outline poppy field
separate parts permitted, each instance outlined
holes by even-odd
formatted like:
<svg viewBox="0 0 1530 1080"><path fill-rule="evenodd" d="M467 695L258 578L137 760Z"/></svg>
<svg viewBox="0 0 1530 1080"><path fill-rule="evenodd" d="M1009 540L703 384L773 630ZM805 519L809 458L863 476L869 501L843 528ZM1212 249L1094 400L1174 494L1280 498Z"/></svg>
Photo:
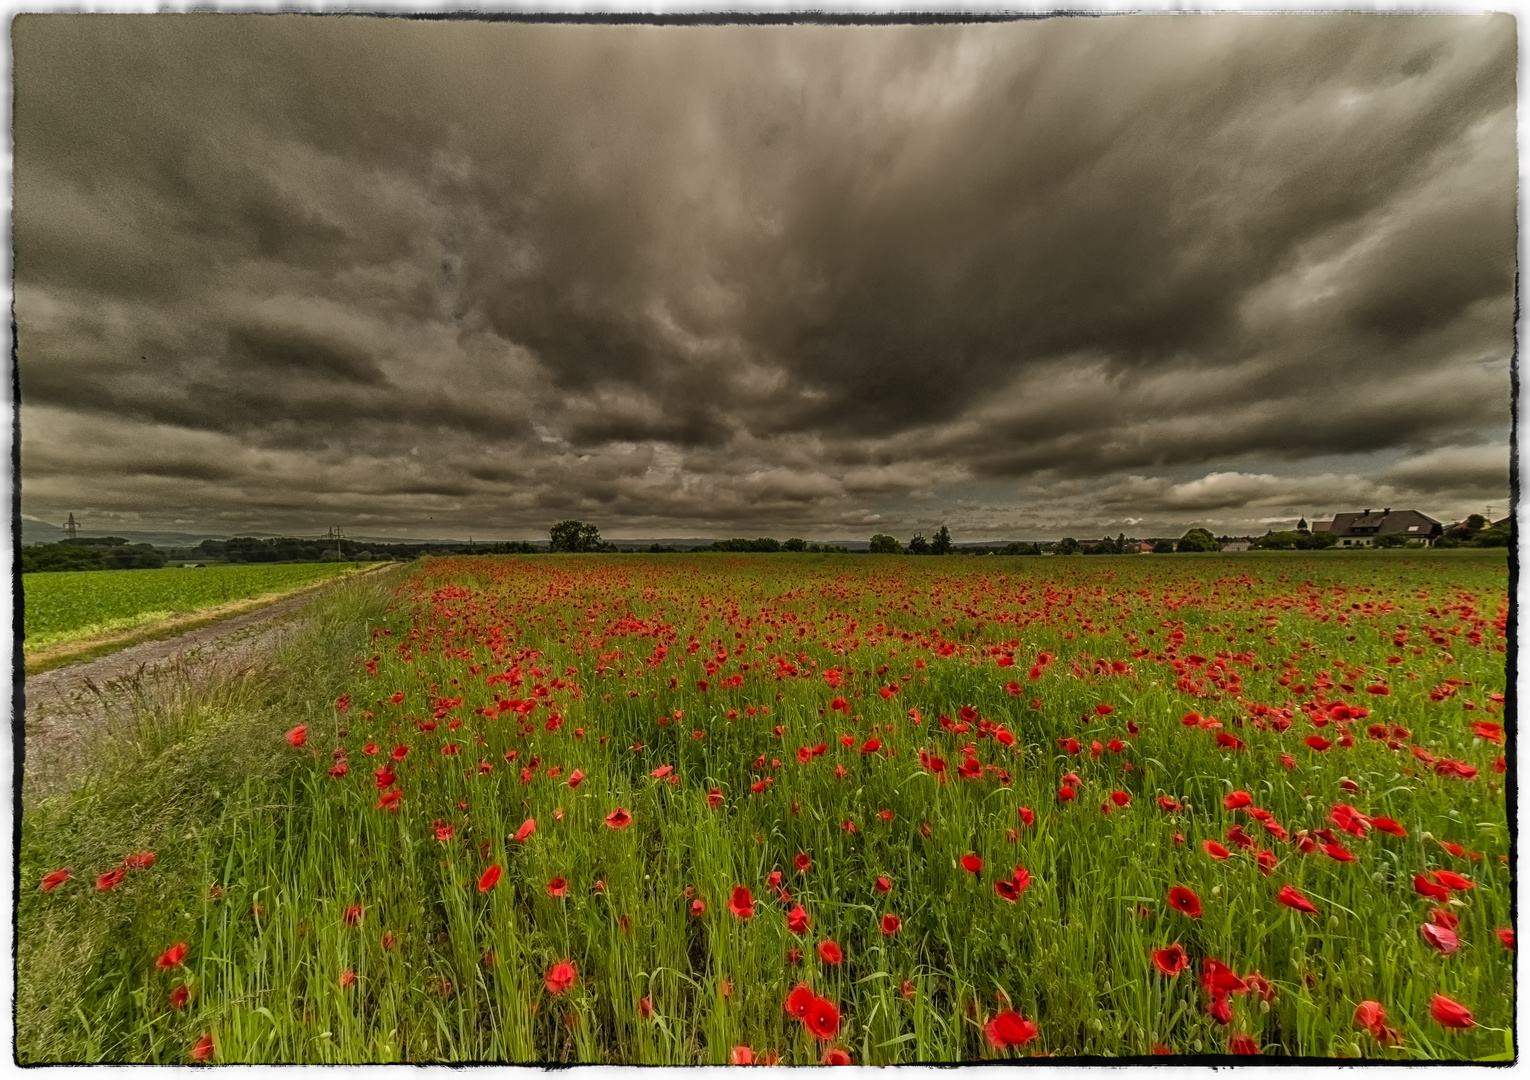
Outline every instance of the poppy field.
<svg viewBox="0 0 1530 1080"><path fill-rule="evenodd" d="M482 1061L701 1064L866 1064L1162 1054L1501 1060L1513 1055L1514 955L1505 701L1510 593L1503 552L1402 552L1059 559L633 555L433 559L321 600L335 611L269 694L220 698L173 745L22 820L18 1056L22 1061L289 1062Z"/></svg>

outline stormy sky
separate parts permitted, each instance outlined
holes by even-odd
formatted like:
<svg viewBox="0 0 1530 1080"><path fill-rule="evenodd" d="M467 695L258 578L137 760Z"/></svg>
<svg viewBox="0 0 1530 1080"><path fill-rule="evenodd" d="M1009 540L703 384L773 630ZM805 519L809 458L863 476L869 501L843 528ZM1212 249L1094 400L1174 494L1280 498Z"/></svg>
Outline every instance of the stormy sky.
<svg viewBox="0 0 1530 1080"><path fill-rule="evenodd" d="M71 511L93 529L320 533L537 538L564 516L594 521L608 537L928 535L943 522L959 540L1177 534L1197 523L1233 535L1362 507L1411 507L1448 522L1475 511L1507 512L1516 243L1515 25L1509 16L1224 15L1081 18L948 26L568 26L297 16L22 15L13 22L15 270L24 515L60 523Z"/></svg>

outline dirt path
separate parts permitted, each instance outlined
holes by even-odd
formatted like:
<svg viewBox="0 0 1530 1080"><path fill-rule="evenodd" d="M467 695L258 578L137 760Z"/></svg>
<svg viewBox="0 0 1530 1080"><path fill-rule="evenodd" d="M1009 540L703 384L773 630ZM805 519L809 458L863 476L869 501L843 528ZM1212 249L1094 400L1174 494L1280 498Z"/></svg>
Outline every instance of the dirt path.
<svg viewBox="0 0 1530 1080"><path fill-rule="evenodd" d="M239 616L171 638L147 641L95 659L25 677L25 749L23 799L36 798L66 788L85 771L93 745L119 722L131 719L134 702L159 696L173 681L177 689L204 684L212 678L254 668L270 657L279 641L302 628L306 606L320 593L310 590Z"/></svg>

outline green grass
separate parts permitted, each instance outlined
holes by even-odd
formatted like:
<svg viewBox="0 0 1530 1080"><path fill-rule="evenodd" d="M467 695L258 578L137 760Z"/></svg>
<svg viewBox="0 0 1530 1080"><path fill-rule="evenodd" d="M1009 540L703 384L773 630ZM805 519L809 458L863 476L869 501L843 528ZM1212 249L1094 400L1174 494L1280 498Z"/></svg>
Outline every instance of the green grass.
<svg viewBox="0 0 1530 1080"><path fill-rule="evenodd" d="M314 564L236 565L206 567L36 573L23 575L26 649L33 651L107 633L130 629L167 618L232 602L286 591L356 570L355 564L318 563Z"/></svg>
<svg viewBox="0 0 1530 1080"><path fill-rule="evenodd" d="M415 568L392 597L375 581L345 585L272 673L173 703L104 755L103 771L82 791L26 810L22 821L18 1039L20 1061L179 1061L208 1032L221 1062L558 1061L682 1064L726 1062L734 1046L809 1064L835 1044L861 1064L970 1060L1041 1051L1056 1055L1221 1054L1243 1033L1270 1055L1484 1060L1510 1050L1513 956L1493 934L1510 924L1509 834L1496 746L1469 724L1501 721L1507 577L1503 555L1400 552L1220 558L956 559L832 556L434 559ZM1300 852L1221 800L1241 788L1291 832L1325 828L1338 801L1402 823L1407 837L1334 831L1356 861ZM1461 949L1442 957L1419 936L1432 905L1413 893L1413 875L1439 868L1469 875L1476 887L1452 895ZM1209 1017L1197 975L1208 957L1268 980L1274 995L1236 994L1228 1027ZM781 1005L798 980L838 1005L843 1020L833 1042L815 1040ZM1036 1022L1040 1036L1018 1052L993 1048L983 1025L1005 1006ZM1360 1000L1381 1001L1402 1042L1385 1047L1351 1021ZM1370 717L1318 727L1298 705L1314 703L1322 696L1370 709ZM143 848L160 858L108 893L93 878ZM1475 1027L1449 1031L1429 1016L1435 992L1472 1008ZM1151 967L1150 951L1179 942L1196 965L1170 980ZM399 809L380 809L376 771L398 745L408 752L393 768ZM1237 823L1278 860L1268 877L1226 834ZM551 963L575 962L579 982L559 997L542 986ZM1191 920L1165 904L1172 885L1192 887L1206 910ZM1012 905L993 890L1018 865L1030 871L1031 887ZM754 891L755 917L734 918L726 902L736 884ZM1470 763L1475 779L1439 775L1418 754ZM1304 916L1273 901L1289 883L1322 912ZM190 945L184 969L157 970L154 958L178 940ZM1222 750L1213 730L1181 723L1193 711L1245 743ZM800 901L813 921L804 937L790 932L785 913ZM1344 730L1354 743L1315 751L1303 739ZM76 877L48 895L35 882L65 864ZM966 745L986 768L980 779L957 777ZM1376 722L1408 729L1392 746L1366 734ZM843 965L825 964L814 951L826 939L843 947ZM616 805L633 814L626 830L602 824ZM1081 776L1075 801L1057 795L1067 772ZM1201 850L1207 838L1234 849L1225 862ZM183 982L194 996L178 1011L166 999ZM307 745L291 748L282 733L307 724ZM487 893L476 884L491 864L504 875ZM903 919L892 937L878 929L886 912ZM540 701L528 720L503 703ZM524 844L512 838L528 817L538 825ZM920 752L946 760L943 783ZM1115 789L1131 800L1103 814ZM777 869L790 904L768 884Z"/></svg>

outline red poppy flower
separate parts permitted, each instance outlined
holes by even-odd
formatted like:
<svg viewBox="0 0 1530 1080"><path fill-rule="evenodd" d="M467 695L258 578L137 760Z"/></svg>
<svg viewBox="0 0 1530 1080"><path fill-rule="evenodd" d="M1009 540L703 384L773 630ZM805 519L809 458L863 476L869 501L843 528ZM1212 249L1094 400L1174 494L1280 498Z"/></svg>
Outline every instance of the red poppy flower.
<svg viewBox="0 0 1530 1080"><path fill-rule="evenodd" d="M898 932L901 928L901 919L895 914L887 913L882 917L880 926L883 934L889 936Z"/></svg>
<svg viewBox="0 0 1530 1080"><path fill-rule="evenodd" d="M391 951L395 945L397 940L395 935L390 931L383 934L380 942L381 946L384 951Z"/></svg>
<svg viewBox="0 0 1530 1080"><path fill-rule="evenodd" d="M1114 706L1107 704L1097 704L1094 710L1097 715L1102 717L1107 716L1114 712Z"/></svg>
<svg viewBox="0 0 1530 1080"><path fill-rule="evenodd" d="M1276 896L1277 902L1298 911L1315 915L1320 913L1316 907L1302 894L1290 885L1284 885Z"/></svg>
<svg viewBox="0 0 1530 1080"><path fill-rule="evenodd" d="M307 734L307 725L298 725L287 732L285 736L287 742L294 747L301 747L306 744Z"/></svg>
<svg viewBox="0 0 1530 1080"><path fill-rule="evenodd" d="M795 867L799 873L805 873L811 868L811 858L804 853L799 853L794 860Z"/></svg>
<svg viewBox="0 0 1530 1080"><path fill-rule="evenodd" d="M190 1051L190 1056L193 1061L210 1061L215 1055L215 1046L211 1033L204 1033L192 1047Z"/></svg>
<svg viewBox="0 0 1530 1080"><path fill-rule="evenodd" d="M1253 803L1253 798L1247 791L1235 790L1227 795L1223 800L1225 808L1230 811L1249 806Z"/></svg>
<svg viewBox="0 0 1530 1080"><path fill-rule="evenodd" d="M738 885L733 888L728 904L730 912L737 917L743 919L752 918L755 913L753 898L749 889L742 885Z"/></svg>
<svg viewBox="0 0 1530 1080"><path fill-rule="evenodd" d="M1407 830L1399 823L1389 817L1377 817L1369 819L1372 826L1378 830L1399 837L1407 837Z"/></svg>
<svg viewBox="0 0 1530 1080"><path fill-rule="evenodd" d="M528 818L519 829L514 836L514 841L523 843L536 831L536 822L534 818Z"/></svg>
<svg viewBox="0 0 1530 1080"><path fill-rule="evenodd" d="M189 950L187 943L178 943L173 945L157 958L156 968L165 969L181 965Z"/></svg>
<svg viewBox="0 0 1530 1080"><path fill-rule="evenodd" d="M1032 826L1035 822L1035 813L1028 807L1023 806L1018 809L1018 814L1023 823L1027 826Z"/></svg>
<svg viewBox="0 0 1530 1080"><path fill-rule="evenodd" d="M1017 896L1023 894L1029 887L1031 880L1028 870L1023 867L1017 867L1013 873L1012 878L1012 882Z"/></svg>
<svg viewBox="0 0 1530 1080"><path fill-rule="evenodd" d="M1506 948L1513 950L1515 947L1515 931L1511 928L1500 928L1495 930L1495 934Z"/></svg>
<svg viewBox="0 0 1530 1080"><path fill-rule="evenodd" d="M1188 888L1183 886L1175 886L1168 892L1167 903L1176 910L1192 918L1199 918L1202 913L1202 905L1196 894Z"/></svg>
<svg viewBox="0 0 1530 1080"><path fill-rule="evenodd" d="M1201 984L1203 991L1214 997L1247 992L1248 986L1230 967L1213 957L1206 957L1202 963Z"/></svg>
<svg viewBox="0 0 1530 1080"><path fill-rule="evenodd" d="M343 972L339 978L339 984L342 989L351 987L356 983L356 976L353 970L348 969Z"/></svg>
<svg viewBox="0 0 1530 1080"><path fill-rule="evenodd" d="M817 945L817 952L819 956L825 963L837 966L843 961L843 952L839 945L831 940L824 940Z"/></svg>
<svg viewBox="0 0 1530 1080"><path fill-rule="evenodd" d="M784 1004L785 1013L805 1022L815 996L807 985L798 983L789 993Z"/></svg>
<svg viewBox="0 0 1530 1080"><path fill-rule="evenodd" d="M724 800L724 795L720 789L714 787L708 791L707 798L708 807L714 809L721 805Z"/></svg>
<svg viewBox="0 0 1530 1080"><path fill-rule="evenodd" d="M983 864L982 859L974 854L969 853L963 855L960 860L962 867L970 873L976 875L981 871Z"/></svg>
<svg viewBox="0 0 1530 1080"><path fill-rule="evenodd" d="M730 1052L730 1064L736 1066L754 1065L756 1059L753 1049L746 1045L740 1045L732 1048Z"/></svg>
<svg viewBox="0 0 1530 1080"><path fill-rule="evenodd" d="M1153 964L1165 975L1171 977L1186 969L1189 965L1189 959L1181 945L1177 943L1162 949L1154 950L1151 955Z"/></svg>
<svg viewBox="0 0 1530 1080"><path fill-rule="evenodd" d="M1310 748L1316 751L1325 751L1332 746L1330 740L1318 735L1311 735L1304 738L1304 743Z"/></svg>
<svg viewBox="0 0 1530 1080"><path fill-rule="evenodd" d="M1426 921L1420 928L1421 934L1427 943L1442 955L1450 955L1459 949L1460 945L1459 937L1452 929Z"/></svg>
<svg viewBox="0 0 1530 1080"><path fill-rule="evenodd" d="M548 970L545 980L545 986L548 992L555 996L560 996L577 983L577 972L574 963L568 959L554 963Z"/></svg>
<svg viewBox="0 0 1530 1080"><path fill-rule="evenodd" d="M124 865L130 869L145 869L151 867L156 860L156 854L150 850L125 856Z"/></svg>
<svg viewBox="0 0 1530 1080"><path fill-rule="evenodd" d="M852 1064L852 1059L848 1052L838 1047L831 1047L825 1053L822 1059L822 1064L829 1066L848 1066Z"/></svg>
<svg viewBox="0 0 1530 1080"><path fill-rule="evenodd" d="M662 779L673 773L673 766L669 764L664 764L651 771L650 776L655 779Z"/></svg>
<svg viewBox="0 0 1530 1080"><path fill-rule="evenodd" d="M633 819L631 814L624 807L618 807L606 817L604 822L609 828L622 829L630 825Z"/></svg>
<svg viewBox="0 0 1530 1080"><path fill-rule="evenodd" d="M1385 1023L1386 1015L1384 1007L1378 1002L1371 1000L1363 1000L1357 1008L1354 1017L1354 1023L1359 1027L1364 1028L1377 1035Z"/></svg>
<svg viewBox="0 0 1530 1080"><path fill-rule="evenodd" d="M1470 1010L1458 1002L1436 993L1431 999L1430 1008L1431 1014L1436 1021L1446 1027L1456 1029L1466 1029L1475 1026L1475 1020Z"/></svg>
<svg viewBox="0 0 1530 1080"><path fill-rule="evenodd" d="M1116 790L1111 793L1110 799L1117 807L1124 807L1130 803L1130 794L1123 790Z"/></svg>
<svg viewBox="0 0 1530 1080"><path fill-rule="evenodd" d="M1207 1014L1218 1023L1225 1026L1231 1023L1232 1013L1228 995L1223 993L1213 996L1207 1007Z"/></svg>
<svg viewBox="0 0 1530 1080"><path fill-rule="evenodd" d="M1250 1035L1240 1033L1232 1036L1229 1043L1230 1052L1235 1055L1258 1055L1260 1051L1257 1041Z"/></svg>
<svg viewBox="0 0 1530 1080"><path fill-rule="evenodd" d="M126 876L126 869L117 868L100 875L96 880L96 890L101 891L109 891L115 888Z"/></svg>
<svg viewBox="0 0 1530 1080"><path fill-rule="evenodd" d="M705 902L699 898L692 900L690 908L690 913L693 918L699 918L705 913L706 907Z"/></svg>
<svg viewBox="0 0 1530 1080"><path fill-rule="evenodd" d="M444 844L449 842L452 838L454 834L454 826L447 824L438 822L434 828L435 835L438 841Z"/></svg>
<svg viewBox="0 0 1530 1080"><path fill-rule="evenodd" d="M1321 850L1331 858L1341 862L1354 862L1356 857L1339 843L1335 842L1321 846Z"/></svg>
<svg viewBox="0 0 1530 1080"><path fill-rule="evenodd" d="M874 883L875 890L879 893L885 894L891 891L892 885L891 880L884 876L879 876Z"/></svg>
<svg viewBox="0 0 1530 1080"><path fill-rule="evenodd" d="M1459 919L1454 913L1446 909L1434 908L1430 911L1428 921L1442 927L1454 930L1459 926Z"/></svg>
<svg viewBox="0 0 1530 1080"><path fill-rule="evenodd" d="M985 1034L990 1043L997 1049L1002 1050L1027 1044L1039 1036L1039 1032L1035 1024L1013 1010L1006 1010L999 1013L985 1025Z"/></svg>
<svg viewBox="0 0 1530 1080"><path fill-rule="evenodd" d="M40 888L45 892L51 892L64 882L70 879L71 871L67 868L62 868L49 873L42 878Z"/></svg>
<svg viewBox="0 0 1530 1080"><path fill-rule="evenodd" d="M174 1010L178 1010L184 1007L189 1001L190 997L189 988L183 984L174 988L171 992L168 999L169 1006Z"/></svg>
<svg viewBox="0 0 1530 1080"><path fill-rule="evenodd" d="M387 809L394 812L397 810L397 805L401 799L403 793L399 790L394 790L385 793L380 797L376 806L377 809Z"/></svg>
<svg viewBox="0 0 1530 1080"><path fill-rule="evenodd" d="M1181 804L1169 797L1165 796L1160 796L1157 801L1160 808L1168 812L1178 812L1181 808Z"/></svg>
<svg viewBox="0 0 1530 1080"><path fill-rule="evenodd" d="M1206 853L1212 857L1219 860L1224 860L1230 857L1230 851L1225 847L1216 841L1207 839L1202 842L1202 846Z"/></svg>
<svg viewBox="0 0 1530 1080"><path fill-rule="evenodd" d="M1438 870L1431 873L1434 879L1438 883L1452 890L1461 891L1474 889L1474 884L1470 879L1448 870Z"/></svg>
<svg viewBox="0 0 1530 1080"><path fill-rule="evenodd" d="M1059 788L1058 795L1059 801L1064 802L1072 801L1076 796L1076 792L1074 788L1068 785L1064 785Z"/></svg>
<svg viewBox="0 0 1530 1080"><path fill-rule="evenodd" d="M560 898L567 894L567 880L560 876L552 879L548 884L546 888L549 896L555 898Z"/></svg>
<svg viewBox="0 0 1530 1080"><path fill-rule="evenodd" d="M1414 888L1417 893L1430 899L1445 900L1450 897L1450 890L1444 886L1431 881L1420 873L1414 877Z"/></svg>
<svg viewBox="0 0 1530 1080"><path fill-rule="evenodd" d="M571 789L577 789L584 779L585 775L581 770L575 769L570 774L567 781L567 786Z"/></svg>
<svg viewBox="0 0 1530 1080"><path fill-rule="evenodd" d="M503 868L498 864L493 864L485 870L478 881L478 891L483 894L493 888L501 878Z"/></svg>
<svg viewBox="0 0 1530 1080"><path fill-rule="evenodd" d="M791 932L800 936L805 934L811 925L811 919L803 906L799 903L788 913L786 918L788 928Z"/></svg>
<svg viewBox="0 0 1530 1080"><path fill-rule="evenodd" d="M809 1031L818 1039L827 1041L836 1037L839 1031L840 1019L837 1007L831 1002L823 998L814 997L803 1020Z"/></svg>

